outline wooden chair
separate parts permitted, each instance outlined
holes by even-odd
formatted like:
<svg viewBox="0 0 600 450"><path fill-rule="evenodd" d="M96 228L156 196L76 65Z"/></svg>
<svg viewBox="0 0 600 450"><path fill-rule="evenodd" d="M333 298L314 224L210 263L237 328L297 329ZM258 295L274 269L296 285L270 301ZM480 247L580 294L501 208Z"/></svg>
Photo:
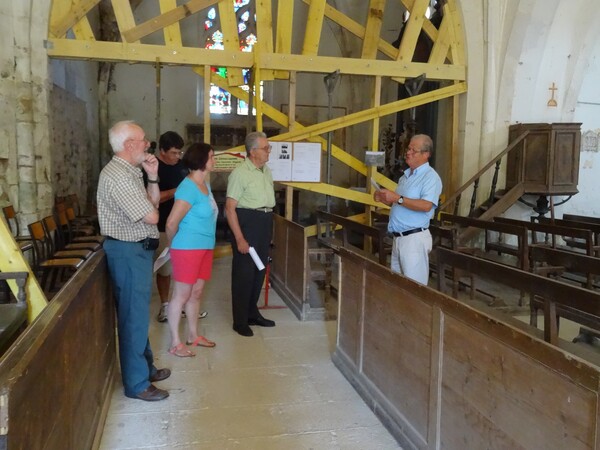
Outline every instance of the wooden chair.
<svg viewBox="0 0 600 450"><path fill-rule="evenodd" d="M58 227L54 216L48 216L43 219L44 228L50 243L51 243L50 254L55 254L58 252L68 252L67 257L80 257L87 260L95 250L85 243L73 243L67 244L64 239L61 229Z"/></svg>
<svg viewBox="0 0 600 450"><path fill-rule="evenodd" d="M3 208L3 213L7 223L20 248L21 252L25 252L32 249L33 245L30 237L21 235L20 230L19 223L16 217L16 213L12 205L9 205Z"/></svg>
<svg viewBox="0 0 600 450"><path fill-rule="evenodd" d="M40 282L41 288L48 292L53 291L57 280L63 278L66 270L73 272L79 269L83 263L85 259L74 257L68 257L63 253L57 252L61 257L55 257L55 254L50 254L51 245L48 240L42 221L37 221L28 225L33 244L33 270ZM48 279L51 274L50 283L48 286Z"/></svg>
<svg viewBox="0 0 600 450"><path fill-rule="evenodd" d="M28 272L5 272L0 274L0 280L4 281L14 279L18 288L18 292L16 298L16 303L10 303L0 304L0 355L6 350L15 339L19 331L26 324L27 316L27 304L26 299L25 284L28 276Z"/></svg>
<svg viewBox="0 0 600 450"><path fill-rule="evenodd" d="M102 244L106 238L100 235L94 234L94 228L87 226L78 226L72 223L69 217L74 215L74 213L67 213L71 208L66 208L62 210L57 210L57 214L60 226L61 226L66 236L66 241L74 243L82 242Z"/></svg>

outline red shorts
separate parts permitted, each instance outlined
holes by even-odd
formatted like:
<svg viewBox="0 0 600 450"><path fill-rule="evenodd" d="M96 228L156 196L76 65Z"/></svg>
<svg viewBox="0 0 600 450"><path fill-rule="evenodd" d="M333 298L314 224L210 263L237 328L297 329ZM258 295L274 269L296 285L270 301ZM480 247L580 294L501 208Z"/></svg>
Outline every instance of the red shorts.
<svg viewBox="0 0 600 450"><path fill-rule="evenodd" d="M173 270L173 279L179 282L189 284L194 284L198 279L209 280L212 272L213 250L201 249L195 250L169 249Z"/></svg>

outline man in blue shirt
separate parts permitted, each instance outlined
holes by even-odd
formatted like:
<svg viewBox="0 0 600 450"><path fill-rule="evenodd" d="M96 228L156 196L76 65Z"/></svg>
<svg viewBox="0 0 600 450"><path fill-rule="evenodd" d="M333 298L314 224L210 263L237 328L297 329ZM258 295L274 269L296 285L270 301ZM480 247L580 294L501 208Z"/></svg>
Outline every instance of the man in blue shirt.
<svg viewBox="0 0 600 450"><path fill-rule="evenodd" d="M384 189L379 190L374 193L374 199L391 207L388 230L394 237L391 261L391 270L426 285L429 277L429 266L428 255L432 247L432 238L428 229L430 221L434 214L442 188L442 183L440 177L430 165L428 161L433 152L433 141L428 135L416 135L410 140L405 159L409 167L399 181L395 192Z"/></svg>

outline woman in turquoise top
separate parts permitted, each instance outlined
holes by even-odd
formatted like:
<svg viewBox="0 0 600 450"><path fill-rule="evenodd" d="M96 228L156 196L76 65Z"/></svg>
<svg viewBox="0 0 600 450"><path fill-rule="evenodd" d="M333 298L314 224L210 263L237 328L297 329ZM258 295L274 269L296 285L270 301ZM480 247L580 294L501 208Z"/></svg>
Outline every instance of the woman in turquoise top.
<svg viewBox="0 0 600 450"><path fill-rule="evenodd" d="M167 316L171 337L170 353L180 357L196 356L181 340L179 334L179 323L182 310L185 310L188 324L188 337L185 343L190 346L214 347L215 343L198 334L197 322L202 292L206 281L210 279L212 270L213 252L215 244L216 222L218 209L206 177L214 169L214 152L210 145L205 143L191 144L181 161L190 171L189 175L181 182L175 194L175 202L166 224L166 232L169 242L174 284L172 297L168 305Z"/></svg>

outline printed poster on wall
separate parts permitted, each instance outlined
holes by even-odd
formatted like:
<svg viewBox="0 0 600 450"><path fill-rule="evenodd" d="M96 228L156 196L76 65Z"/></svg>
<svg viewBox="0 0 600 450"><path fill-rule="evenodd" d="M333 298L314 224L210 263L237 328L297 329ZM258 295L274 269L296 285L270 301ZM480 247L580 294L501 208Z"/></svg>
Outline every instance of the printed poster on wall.
<svg viewBox="0 0 600 450"><path fill-rule="evenodd" d="M321 144L318 143L292 142L271 142L272 149L268 163L267 163L273 174L274 181L287 182L320 182L321 176Z"/></svg>

